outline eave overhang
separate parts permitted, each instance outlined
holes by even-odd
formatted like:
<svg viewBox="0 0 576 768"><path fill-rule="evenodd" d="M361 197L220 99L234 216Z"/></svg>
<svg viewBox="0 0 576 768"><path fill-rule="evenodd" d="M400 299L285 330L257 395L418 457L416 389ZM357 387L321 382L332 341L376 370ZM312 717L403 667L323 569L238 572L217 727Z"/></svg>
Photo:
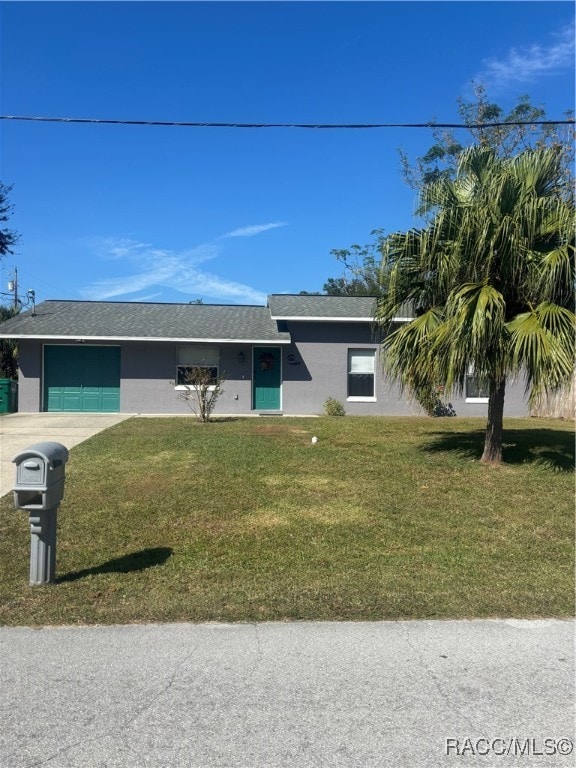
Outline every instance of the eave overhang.
<svg viewBox="0 0 576 768"><path fill-rule="evenodd" d="M56 341L83 342L100 342L104 341L127 342L167 342L190 343L211 343L269 345L287 345L291 343L291 338L268 339L244 338L170 337L146 337L124 336L102 336L72 335L26 334L0 334L0 339Z"/></svg>

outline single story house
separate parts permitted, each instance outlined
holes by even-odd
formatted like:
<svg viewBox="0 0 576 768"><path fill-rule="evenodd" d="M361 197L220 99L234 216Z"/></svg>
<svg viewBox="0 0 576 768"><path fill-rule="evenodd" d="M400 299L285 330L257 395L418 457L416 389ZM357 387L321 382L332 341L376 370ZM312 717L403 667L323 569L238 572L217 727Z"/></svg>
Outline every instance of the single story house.
<svg viewBox="0 0 576 768"><path fill-rule="evenodd" d="M325 401L330 397L342 402L348 414L372 415L421 414L418 404L400 395L398 387L383 375L378 341L373 322L374 298L276 294L270 296L266 306L75 301L49 300L0 324L0 338L17 340L19 349L19 411L154 413L188 414L188 406L177 396L191 367L201 365L210 369L213 375L226 377L214 414L253 415L265 414L306 415L323 414ZM451 401L458 416L487 414L487 394L478 389L471 374L465 395ZM512 383L507 390L505 413L510 416L529 415L522 385Z"/></svg>

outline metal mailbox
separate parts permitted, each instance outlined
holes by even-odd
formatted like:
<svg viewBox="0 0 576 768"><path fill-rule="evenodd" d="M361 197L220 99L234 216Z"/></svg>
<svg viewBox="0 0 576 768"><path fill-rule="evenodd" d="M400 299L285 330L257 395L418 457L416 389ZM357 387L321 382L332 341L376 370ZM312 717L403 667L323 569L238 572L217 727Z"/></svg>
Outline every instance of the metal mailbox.
<svg viewBox="0 0 576 768"><path fill-rule="evenodd" d="M16 465L16 477L13 489L15 508L28 511L31 537L30 564L30 585L51 584L55 579L57 516L58 508L64 494L65 466L69 457L68 449L62 444L55 442L41 442L27 448L14 457L13 461Z"/></svg>
<svg viewBox="0 0 576 768"><path fill-rule="evenodd" d="M64 495L65 465L69 457L68 449L60 443L54 442L41 442L27 448L14 457L13 461L16 465L16 481L13 489L14 495L14 504L17 509L34 510L47 510L58 506Z"/></svg>

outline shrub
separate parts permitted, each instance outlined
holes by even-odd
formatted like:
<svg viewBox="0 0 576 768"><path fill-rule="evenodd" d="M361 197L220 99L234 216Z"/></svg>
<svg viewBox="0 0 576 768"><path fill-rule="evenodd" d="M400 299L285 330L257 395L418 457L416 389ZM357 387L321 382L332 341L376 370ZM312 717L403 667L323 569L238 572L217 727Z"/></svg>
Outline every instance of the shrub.
<svg viewBox="0 0 576 768"><path fill-rule="evenodd" d="M444 393L444 386L422 385L416 389L415 394L416 399L428 416L436 417L445 416L456 416L456 413L451 403L446 403L441 400L440 395Z"/></svg>
<svg viewBox="0 0 576 768"><path fill-rule="evenodd" d="M182 382L186 388L178 392L177 397L187 404L201 422L208 423L217 401L223 390L222 386L226 378L224 373L214 377L211 368L207 366L195 365L183 377Z"/></svg>
<svg viewBox="0 0 576 768"><path fill-rule="evenodd" d="M346 414L343 404L330 396L324 403L324 411L327 416L345 416Z"/></svg>

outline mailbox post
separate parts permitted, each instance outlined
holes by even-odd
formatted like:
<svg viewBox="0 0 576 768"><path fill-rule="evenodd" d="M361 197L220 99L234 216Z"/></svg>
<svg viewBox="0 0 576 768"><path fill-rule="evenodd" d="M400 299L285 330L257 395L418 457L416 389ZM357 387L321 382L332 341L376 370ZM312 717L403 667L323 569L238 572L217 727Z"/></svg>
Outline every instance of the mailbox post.
<svg viewBox="0 0 576 768"><path fill-rule="evenodd" d="M64 494L65 465L69 457L69 452L65 446L56 442L42 442L31 446L19 453L13 460L16 465L16 480L13 490L15 507L28 512L31 537L30 568L30 585L36 585L54 582L55 578L57 511Z"/></svg>

